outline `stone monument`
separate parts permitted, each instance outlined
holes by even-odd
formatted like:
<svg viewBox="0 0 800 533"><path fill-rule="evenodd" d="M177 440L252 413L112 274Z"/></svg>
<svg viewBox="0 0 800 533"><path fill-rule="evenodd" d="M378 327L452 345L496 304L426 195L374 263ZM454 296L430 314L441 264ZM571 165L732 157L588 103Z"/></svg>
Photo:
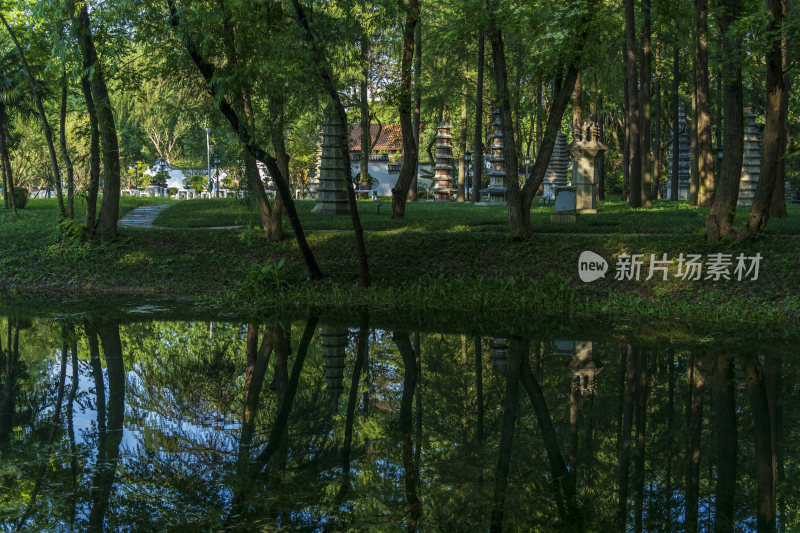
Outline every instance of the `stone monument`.
<svg viewBox="0 0 800 533"><path fill-rule="evenodd" d="M344 134L346 126L341 122L340 118L333 105L329 104L325 114L321 161L319 176L318 194L313 212L317 214L333 214L340 215L349 214L346 179L346 165L349 166L350 160L342 161L342 141L347 138Z"/></svg>
<svg viewBox="0 0 800 533"><path fill-rule="evenodd" d="M555 211L551 216L551 222L560 223L573 223L577 222L576 200L576 188L572 186L565 186L556 188L555 205Z"/></svg>
<svg viewBox="0 0 800 533"><path fill-rule="evenodd" d="M481 193L488 193L489 197L489 203L496 204L505 204L507 201L507 190L508 185L506 173L504 166L504 150L503 127L499 107L491 112L494 118L490 125L494 130L490 138L490 156L485 159L491 163L491 169L487 174L489 178L489 188L481 189Z"/></svg>
<svg viewBox="0 0 800 533"><path fill-rule="evenodd" d="M345 365L346 348L348 340L348 329L344 328L321 327L320 334L327 391L333 404L336 405L343 391L343 380Z"/></svg>
<svg viewBox="0 0 800 533"><path fill-rule="evenodd" d="M687 199L689 195L691 166L691 151L689 135L686 124L686 114L683 105L678 105L678 121L679 141L678 145L679 149L678 168L678 199ZM667 197L671 198L673 169L674 162L671 157L668 169Z"/></svg>
<svg viewBox="0 0 800 533"><path fill-rule="evenodd" d="M448 122L443 121L438 124L435 140L436 159L434 168L435 172L433 191L435 200L449 200L454 191L452 173L453 169L452 142L451 127Z"/></svg>
<svg viewBox="0 0 800 533"><path fill-rule="evenodd" d="M600 140L600 132L599 125L591 121L583 121L580 126L574 133L573 143L569 147L569 152L574 160L572 180L575 191L575 208L578 213L596 213L596 185L595 180L596 170L596 161L598 157L602 157L606 147Z"/></svg>
<svg viewBox="0 0 800 533"><path fill-rule="evenodd" d="M543 183L543 195L555 198L555 192L557 187L562 187L567 185L567 171L569 163L569 157L567 149L566 136L563 132L558 132L553 150Z"/></svg>
<svg viewBox="0 0 800 533"><path fill-rule="evenodd" d="M745 108L744 113L744 145L741 177L739 187L739 193L737 206L744 207L748 207L752 205L756 189L760 174L760 167L762 147L761 134L760 128L755 122L755 116L752 112L751 108Z"/></svg>

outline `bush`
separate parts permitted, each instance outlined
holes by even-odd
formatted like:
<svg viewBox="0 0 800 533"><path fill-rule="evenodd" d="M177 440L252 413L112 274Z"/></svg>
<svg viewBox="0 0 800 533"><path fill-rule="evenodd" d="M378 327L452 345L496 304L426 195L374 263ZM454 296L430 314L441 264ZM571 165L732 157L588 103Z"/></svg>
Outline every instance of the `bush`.
<svg viewBox="0 0 800 533"><path fill-rule="evenodd" d="M178 189L174 187L170 187L169 189L168 187L168 194L171 196L177 195Z"/></svg>
<svg viewBox="0 0 800 533"><path fill-rule="evenodd" d="M14 190L14 197L17 210L18 209L23 209L26 205L28 198L29 192L27 188L23 187L16 187Z"/></svg>

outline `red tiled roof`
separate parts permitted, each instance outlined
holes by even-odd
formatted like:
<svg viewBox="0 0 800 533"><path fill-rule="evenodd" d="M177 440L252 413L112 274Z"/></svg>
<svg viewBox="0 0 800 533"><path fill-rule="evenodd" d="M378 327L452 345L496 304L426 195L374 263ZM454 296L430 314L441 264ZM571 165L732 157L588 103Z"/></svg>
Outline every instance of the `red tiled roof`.
<svg viewBox="0 0 800 533"><path fill-rule="evenodd" d="M384 124L377 142L372 151L388 150L387 151L402 151L402 137L400 124L396 123ZM360 146L361 128L360 124L353 124L350 129L349 142L351 151L360 151L361 145ZM379 124L370 124L370 138L373 143L378 134Z"/></svg>

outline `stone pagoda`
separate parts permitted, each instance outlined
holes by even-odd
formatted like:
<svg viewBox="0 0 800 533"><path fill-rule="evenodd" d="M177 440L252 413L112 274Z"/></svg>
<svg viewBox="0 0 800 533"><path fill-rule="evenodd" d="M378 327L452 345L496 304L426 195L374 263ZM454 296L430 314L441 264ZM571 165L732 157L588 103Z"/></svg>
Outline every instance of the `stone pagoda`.
<svg viewBox="0 0 800 533"><path fill-rule="evenodd" d="M322 148L323 140L322 130L318 129L317 133L318 140L316 145L317 149L315 158L309 163L307 188L312 198L316 198L318 194L320 182L319 176L322 159Z"/></svg>
<svg viewBox="0 0 800 533"><path fill-rule="evenodd" d="M678 121L679 141L678 145L679 149L678 168L678 199L685 199L689 198L691 165L691 151L689 135L686 125L686 114L683 105L678 105ZM671 198L673 167L674 162L671 157L668 169L667 197Z"/></svg>
<svg viewBox="0 0 800 533"><path fill-rule="evenodd" d="M591 121L583 121L580 126L573 134L573 142L569 147L569 151L574 160L572 181L575 188L575 208L578 213L596 213L596 185L595 180L597 159L602 157L607 147L600 140L600 130L599 125Z"/></svg>
<svg viewBox="0 0 800 533"><path fill-rule="evenodd" d="M562 187L567 185L567 171L569 164L569 157L567 149L566 136L563 132L558 132L553 150L545 175L543 183L543 195L555 198L556 187Z"/></svg>
<svg viewBox="0 0 800 533"><path fill-rule="evenodd" d="M570 362L569 366L571 377L571 390L579 393L584 396L588 396L592 394L596 391L598 383L598 376L603 367L598 367L593 359L593 345L591 341L574 341L574 356Z"/></svg>
<svg viewBox="0 0 800 533"><path fill-rule="evenodd" d="M317 214L332 214L341 215L349 213L346 183L346 167L350 164L350 160L342 161L342 155L343 149L342 142L346 142L346 127L342 122L332 103L326 108L323 129L322 151L319 177L318 194L313 212Z"/></svg>
<svg viewBox="0 0 800 533"><path fill-rule="evenodd" d="M747 207L751 206L755 193L760 174L760 167L762 147L761 134L761 129L755 122L755 116L752 112L751 108L745 108L744 113L744 145L741 177L739 187L739 193L737 206L743 207Z"/></svg>
<svg viewBox="0 0 800 533"><path fill-rule="evenodd" d="M503 127L499 108L492 110L493 120L489 125L495 129L490 137L490 156L485 159L491 163L491 169L487 174L489 178L489 187L481 190L481 194L488 193L489 197L489 203L498 204L505 204L507 200L508 182L504 162L504 148Z"/></svg>
<svg viewBox="0 0 800 533"><path fill-rule="evenodd" d="M337 405L340 397L343 391L343 381L345 365L346 348L348 341L348 329L342 328L322 327L320 331L321 344L326 383L326 387L333 405Z"/></svg>
<svg viewBox="0 0 800 533"><path fill-rule="evenodd" d="M447 121L441 121L437 127L437 133L435 139L435 148L436 152L434 184L433 189L435 200L449 200L455 191L453 187L453 163L451 126Z"/></svg>

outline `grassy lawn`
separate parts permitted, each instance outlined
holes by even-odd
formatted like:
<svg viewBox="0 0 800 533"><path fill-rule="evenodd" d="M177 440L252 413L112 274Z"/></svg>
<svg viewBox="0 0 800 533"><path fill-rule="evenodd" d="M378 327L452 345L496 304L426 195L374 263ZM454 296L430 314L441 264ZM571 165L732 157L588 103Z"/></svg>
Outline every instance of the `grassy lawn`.
<svg viewBox="0 0 800 533"><path fill-rule="evenodd" d="M531 214L534 232L555 233L666 233L703 236L705 231L705 218L709 209L691 207L685 202L657 201L653 209L632 210L625 203L615 200L603 201L597 214L580 216L576 224L560 224L550 222L553 205L540 205L538 198L532 207ZM359 211L364 229L374 231L396 230L421 231L505 232L507 228L507 209L503 206L474 206L469 203L439 202L408 202L406 210L406 219L390 219L390 200L384 198L380 213L372 200L359 201ZM173 207L159 214L154 225L172 228L231 226L241 225L251 227L259 223L255 208L245 199L201 199L174 203ZM309 230L348 230L352 228L349 216L319 216L312 213L314 200L301 200L296 203L303 227ZM771 220L766 231L771 234L800 234L800 205L789 204L789 218ZM739 208L735 223L741 226L747 220L748 208Z"/></svg>
<svg viewBox="0 0 800 533"><path fill-rule="evenodd" d="M703 214L682 204L671 206L660 204L657 210L629 212L617 202L602 205L605 212L568 228L578 235L541 232L547 222L534 222L538 232L532 240L519 241L502 234L505 229L505 209L498 207L481 208L455 204L409 204L408 220L398 221L368 213L375 207L365 202L365 225L370 229L400 230L367 233L365 237L373 285L366 291L358 287L355 245L351 232L312 232L308 239L326 279L312 283L293 239L271 244L259 232L187 231L160 229L121 229L117 240L98 246L64 239L57 228L58 216L54 200L32 200L16 221L0 208L0 291L19 298L107 298L113 295L137 295L173 299L197 299L229 309L274 306L316 306L343 310L364 307L414 314L425 319L433 314L504 317L523 324L542 314L567 312L631 322L720 323L746 330L757 327L780 333L800 325L800 238L772 235L708 245L699 229ZM674 276L677 266L673 260L668 279L646 279L646 266L639 281L614 279L615 258L621 253L677 257L680 253L705 255L718 252L751 256L759 252L763 258L758 280L683 280ZM611 269L605 278L585 284L577 277L577 257L587 249L606 257ZM221 200L178 202L163 214L222 207L216 217L229 216L235 202ZM301 207L308 228L348 229L350 217L317 217L309 213L312 202L304 202ZM676 235L586 235L592 232L633 232L634 227L641 233L672 232ZM793 205L789 221L779 221L787 230L797 232L798 209ZM122 212L157 199L124 198ZM466 231L464 219L496 232ZM278 276L257 277L266 268ZM540 206L533 216L545 217ZM605 221L605 225L588 223L595 220Z"/></svg>

